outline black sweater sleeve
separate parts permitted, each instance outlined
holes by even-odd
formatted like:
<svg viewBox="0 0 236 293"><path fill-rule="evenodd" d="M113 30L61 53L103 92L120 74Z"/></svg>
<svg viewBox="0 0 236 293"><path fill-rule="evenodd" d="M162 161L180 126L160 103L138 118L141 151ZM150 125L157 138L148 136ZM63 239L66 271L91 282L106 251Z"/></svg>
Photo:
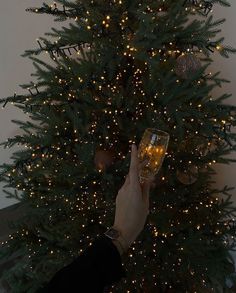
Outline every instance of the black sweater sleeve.
<svg viewBox="0 0 236 293"><path fill-rule="evenodd" d="M105 287L119 281L122 277L126 277L126 273L121 262L121 257L117 249L112 240L103 235L95 240L91 246L90 246L77 258L73 262L56 273L44 289L37 292L61 292L102 293Z"/></svg>

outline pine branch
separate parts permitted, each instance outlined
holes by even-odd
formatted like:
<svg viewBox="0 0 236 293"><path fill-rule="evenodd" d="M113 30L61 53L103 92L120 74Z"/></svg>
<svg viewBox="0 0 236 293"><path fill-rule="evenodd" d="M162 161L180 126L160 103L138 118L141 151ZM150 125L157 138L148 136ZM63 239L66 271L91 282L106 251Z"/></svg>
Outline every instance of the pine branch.
<svg viewBox="0 0 236 293"><path fill-rule="evenodd" d="M64 8L60 10L55 2L54 3L54 4L49 6L49 5L45 3L44 2L42 7L31 7L26 9L27 12L30 12L38 14L48 14L53 15L59 17L54 21L63 21L67 19L68 18L75 18L81 16L85 11L84 7L80 4L77 4L72 7L68 9L66 7L63 3L62 8Z"/></svg>
<svg viewBox="0 0 236 293"><path fill-rule="evenodd" d="M217 3L221 5L222 6L226 7L230 7L231 5L228 0L212 0L213 3Z"/></svg>
<svg viewBox="0 0 236 293"><path fill-rule="evenodd" d="M199 0L185 0L183 4L184 7L195 7L195 10L204 16L208 16L208 14L212 11L213 7L213 3L211 1Z"/></svg>
<svg viewBox="0 0 236 293"><path fill-rule="evenodd" d="M2 108L3 107L4 109L7 104L8 103L19 102L19 103L25 100L25 98L26 100L28 96L24 95L16 95L16 92L14 95L3 99L0 99L0 104L3 104Z"/></svg>
<svg viewBox="0 0 236 293"><path fill-rule="evenodd" d="M43 52L47 52L49 53L51 58L54 59L55 57L71 55L73 51L77 53L81 51L85 48L87 43L86 42L82 42L78 44L66 45L57 45L59 44L55 42L54 44L47 44L43 45L38 39L37 42L38 43L40 48L39 49L31 50L26 50L24 54L20 55L23 57L35 55L38 55Z"/></svg>

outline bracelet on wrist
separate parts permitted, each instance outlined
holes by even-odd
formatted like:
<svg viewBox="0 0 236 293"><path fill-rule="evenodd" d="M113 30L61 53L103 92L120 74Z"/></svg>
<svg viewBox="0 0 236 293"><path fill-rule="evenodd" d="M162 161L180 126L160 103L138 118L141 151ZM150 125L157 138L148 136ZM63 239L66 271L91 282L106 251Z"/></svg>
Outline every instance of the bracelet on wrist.
<svg viewBox="0 0 236 293"><path fill-rule="evenodd" d="M120 229L115 226L113 226L107 230L104 234L109 238L116 242L113 243L116 244L116 245L119 251L124 253L128 250L129 246L127 242L124 238Z"/></svg>

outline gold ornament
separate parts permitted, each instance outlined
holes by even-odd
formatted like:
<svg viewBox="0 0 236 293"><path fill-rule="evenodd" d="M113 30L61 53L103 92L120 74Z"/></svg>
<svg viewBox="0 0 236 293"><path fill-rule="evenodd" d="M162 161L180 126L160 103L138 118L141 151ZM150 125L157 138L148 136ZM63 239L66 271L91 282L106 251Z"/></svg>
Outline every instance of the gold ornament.
<svg viewBox="0 0 236 293"><path fill-rule="evenodd" d="M99 170L103 171L109 167L111 166L114 161L114 158L115 154L113 150L97 150L95 154L94 161L96 169Z"/></svg>
<svg viewBox="0 0 236 293"><path fill-rule="evenodd" d="M184 170L180 169L177 169L176 174L176 176L181 183L185 185L190 185L196 182L198 178L199 172L198 167L194 165L188 165Z"/></svg>
<svg viewBox="0 0 236 293"><path fill-rule="evenodd" d="M201 67L201 63L200 61L195 55L188 53L189 54L184 54L179 56L176 61L175 73L176 73L178 77L185 79L187 79L189 78L198 71Z"/></svg>
<svg viewBox="0 0 236 293"><path fill-rule="evenodd" d="M202 141L196 136L192 137L190 137L190 138L186 140L185 146L183 150L183 152L190 153L197 157L197 156L200 158L206 156L207 148L207 141Z"/></svg>
<svg viewBox="0 0 236 293"><path fill-rule="evenodd" d="M181 142L178 146L178 151L185 153L191 153L197 156L204 157L208 155L210 153L216 151L217 148L221 145L222 145L222 141L218 139L214 138L212 138L208 140L204 139L205 140L200 140L200 138L196 136L192 136Z"/></svg>

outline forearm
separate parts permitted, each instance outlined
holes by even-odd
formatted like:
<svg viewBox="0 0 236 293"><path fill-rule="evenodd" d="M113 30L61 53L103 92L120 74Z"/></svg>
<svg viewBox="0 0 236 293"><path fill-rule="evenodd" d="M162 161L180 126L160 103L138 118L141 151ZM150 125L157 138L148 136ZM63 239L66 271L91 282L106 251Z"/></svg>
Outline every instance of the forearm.
<svg viewBox="0 0 236 293"><path fill-rule="evenodd" d="M79 292L86 292L86 290L92 293L102 292L104 287L120 280L121 278L126 276L125 272L122 265L120 256L119 251L120 251L116 244L105 236L100 237L94 241L92 246L88 247L84 253L82 254L70 264L59 271L55 275L52 279L47 286L48 291L41 291L44 292L53 292L57 290L65 292L69 287L73 285L77 288Z"/></svg>

